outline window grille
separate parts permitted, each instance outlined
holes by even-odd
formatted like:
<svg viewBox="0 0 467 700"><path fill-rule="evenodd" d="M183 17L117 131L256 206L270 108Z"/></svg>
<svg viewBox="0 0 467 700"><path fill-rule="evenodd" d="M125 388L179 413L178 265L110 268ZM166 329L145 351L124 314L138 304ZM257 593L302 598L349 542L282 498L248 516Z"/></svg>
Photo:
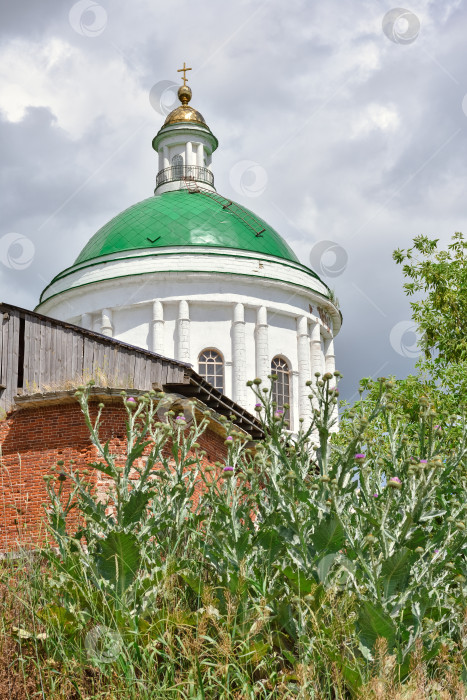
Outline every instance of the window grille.
<svg viewBox="0 0 467 700"><path fill-rule="evenodd" d="M216 351L212 349L206 349L199 354L199 374L205 379L214 387L223 393L224 391L224 363L220 354Z"/></svg>

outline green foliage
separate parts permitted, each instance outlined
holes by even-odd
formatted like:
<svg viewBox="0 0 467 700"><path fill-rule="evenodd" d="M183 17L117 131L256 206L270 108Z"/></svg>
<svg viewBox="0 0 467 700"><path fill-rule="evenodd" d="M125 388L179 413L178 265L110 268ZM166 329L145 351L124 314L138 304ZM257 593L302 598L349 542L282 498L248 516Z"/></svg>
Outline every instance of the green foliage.
<svg viewBox="0 0 467 700"><path fill-rule="evenodd" d="M128 409L128 443L124 465L99 438L102 406L92 420L86 388L78 394L99 459L89 467L106 478L105 495L96 491L88 477L69 467L66 474L73 484L70 497L63 496L63 480L49 481L49 528L61 554L48 551L54 605L37 610L38 618L47 625L50 638L66 635L80 664L96 664L102 674L124 672L152 687L171 667L176 674L192 673L194 686L207 697L222 697L210 674L213 667L222 668L223 697L232 697L246 688L263 688L261 697L304 697L312 690L330 698L337 672L342 696L358 694L371 677L379 641L382 637L402 679L408 676L416 644L420 641L428 664L447 645L461 644L467 573L465 551L467 430L459 417L456 448L445 452L435 409L425 402L419 403L416 427L392 408L395 384L382 379L375 384L362 414L360 405L339 436L334 435L338 373L320 378L310 387L314 423L293 438L287 433L284 415L276 413L270 388L266 394L258 383L253 385L267 437L252 450L247 448L247 438L227 421L229 473L223 471L224 464L204 473L200 464L199 440L208 418L193 409L194 423L189 427L169 413L167 425L155 420L161 395L148 394ZM67 523L76 509L86 520L76 533ZM384 425L385 439L379 441L373 425Z"/></svg>
<svg viewBox="0 0 467 700"><path fill-rule="evenodd" d="M411 303L414 319L418 324L422 333L422 343L427 357L432 357L435 353L434 366L467 361L467 244L462 233L455 233L446 251L438 251L438 240L431 240L425 236L415 237L413 247L407 250L396 250L393 255L396 262L403 265L403 274L412 281L405 283L404 288L409 296L422 292L422 298Z"/></svg>

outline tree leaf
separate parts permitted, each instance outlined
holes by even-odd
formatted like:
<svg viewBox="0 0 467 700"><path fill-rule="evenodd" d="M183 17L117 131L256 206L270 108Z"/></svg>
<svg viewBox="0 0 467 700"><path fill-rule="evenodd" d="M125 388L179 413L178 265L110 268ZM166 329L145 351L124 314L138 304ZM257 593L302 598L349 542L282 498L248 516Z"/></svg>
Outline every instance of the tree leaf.
<svg viewBox="0 0 467 700"><path fill-rule="evenodd" d="M411 561L413 554L408 548L404 547L394 554L382 563L381 574L385 598L389 598L395 594L405 589L408 583L410 575Z"/></svg>
<svg viewBox="0 0 467 700"><path fill-rule="evenodd" d="M359 630L359 637L361 644L367 648L371 652L373 649L377 639L381 637L387 640L388 646L388 651L391 653L395 643L395 637L396 629L393 621L389 615L384 612L383 608L368 601L364 601L361 605L357 622Z"/></svg>
<svg viewBox="0 0 467 700"><path fill-rule="evenodd" d="M262 548L269 562L274 561L281 550L283 546L283 542L277 530L270 528L260 530L255 539L255 544Z"/></svg>
<svg viewBox="0 0 467 700"><path fill-rule="evenodd" d="M299 570L293 569L289 566L282 569L282 573L288 578L296 592L302 595L309 593L316 587L316 581L307 579L304 573Z"/></svg>
<svg viewBox="0 0 467 700"><path fill-rule="evenodd" d="M338 554L337 552L332 552L321 557L316 566L317 568L317 573L319 581L324 584L333 565Z"/></svg>
<svg viewBox="0 0 467 700"><path fill-rule="evenodd" d="M105 539L99 541L100 553L95 556L96 565L99 573L105 579L111 582L120 597L134 580L140 564L141 557L137 539L133 534L118 531L109 533Z"/></svg>
<svg viewBox="0 0 467 700"><path fill-rule="evenodd" d="M130 494L128 500L123 507L122 512L122 528L135 523L142 519L142 516L146 509L148 504L152 497L151 492L143 492L139 490L133 490Z"/></svg>
<svg viewBox="0 0 467 700"><path fill-rule="evenodd" d="M317 552L324 552L329 553L337 551L343 547L345 539L345 531L339 519L334 515L327 515L316 527L311 539L312 540L312 544Z"/></svg>

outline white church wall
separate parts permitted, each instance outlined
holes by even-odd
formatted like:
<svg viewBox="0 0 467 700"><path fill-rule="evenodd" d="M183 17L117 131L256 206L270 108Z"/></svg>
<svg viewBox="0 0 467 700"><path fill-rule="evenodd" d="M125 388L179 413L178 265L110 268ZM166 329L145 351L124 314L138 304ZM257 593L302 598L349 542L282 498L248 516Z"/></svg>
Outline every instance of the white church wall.
<svg viewBox="0 0 467 700"><path fill-rule="evenodd" d="M184 275L185 283L195 275L207 274L211 277L217 273L230 276L234 275L243 277L244 284L248 284L248 279L263 280L263 286L269 287L272 297L268 300L274 303L277 291L283 288L281 283L288 285L288 295L281 298L281 303L288 303L296 308L295 303L303 300L302 288L325 294L327 290L324 285L313 278L302 268L265 261L260 269L258 260L224 254L211 254L201 255L193 253L185 253L176 256L172 255L154 254L109 261L78 269L56 282L46 291L41 307L44 312L55 305L54 301L47 302L48 296L76 288L82 289L83 285L108 280L114 288L118 279L145 274L154 274L157 269L157 284L168 281L175 276ZM142 300L140 293L134 298L134 302ZM139 286L144 291L147 285L139 282ZM323 298L322 305L329 305ZM177 292L180 296L180 286Z"/></svg>
<svg viewBox="0 0 467 700"><path fill-rule="evenodd" d="M241 263L242 269L258 270L258 261L242 256L202 256L204 269L197 271L153 271L143 276L128 275L115 280L107 279L66 291L44 304L50 315L82 325L91 325L94 330L111 334L119 340L153 350L161 354L188 362L198 371L198 358L201 351L209 347L218 350L224 358L225 394L253 412L255 400L253 393L245 387L246 381L259 375L266 380L272 358L278 355L288 360L291 372L291 428L298 427L298 418L305 405L303 381L299 376L297 319L309 319L304 328L310 339L310 354L305 360L311 378L315 371L323 372L325 367L325 350L331 336L318 312L327 303L312 290L307 290L280 279L266 279L260 275L219 274L218 268L229 260ZM242 308L241 335L237 340L240 344L241 367L236 369L234 352L234 317L236 308ZM165 259L174 264L173 256L151 256L153 265ZM134 271L134 259L117 261L128 270ZM312 328L320 339L316 351L312 350ZM216 262L215 272L206 269L210 257ZM305 273L292 267L291 275ZM197 256L191 254L186 257L192 260Z"/></svg>
<svg viewBox="0 0 467 700"><path fill-rule="evenodd" d="M191 361L195 370L198 371L198 359L201 352L209 348L216 350L223 356L224 364L232 361L231 337L232 314L231 308L225 304L203 303L190 302ZM232 394L232 387L225 382L225 392L230 398Z"/></svg>
<svg viewBox="0 0 467 700"><path fill-rule="evenodd" d="M131 309L114 309L112 314L113 324L113 337L124 342L141 347L146 349L150 349L150 308L148 304L143 306L136 306Z"/></svg>

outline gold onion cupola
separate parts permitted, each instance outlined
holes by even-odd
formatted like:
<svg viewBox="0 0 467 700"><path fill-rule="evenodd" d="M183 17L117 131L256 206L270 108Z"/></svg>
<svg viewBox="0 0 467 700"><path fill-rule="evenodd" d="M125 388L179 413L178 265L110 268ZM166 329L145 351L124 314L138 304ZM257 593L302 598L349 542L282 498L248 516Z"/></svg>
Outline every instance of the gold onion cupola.
<svg viewBox="0 0 467 700"><path fill-rule="evenodd" d="M183 82L178 91L178 97L181 104L169 113L163 125L152 141L152 145L159 158L159 168L156 180L155 194L162 194L163 192L196 187L201 187L215 192L214 181L214 176L211 169L212 153L217 149L218 142L206 123L202 114L188 104L192 97L192 90L187 84L186 71L191 70L184 65L178 72L183 72Z"/></svg>

